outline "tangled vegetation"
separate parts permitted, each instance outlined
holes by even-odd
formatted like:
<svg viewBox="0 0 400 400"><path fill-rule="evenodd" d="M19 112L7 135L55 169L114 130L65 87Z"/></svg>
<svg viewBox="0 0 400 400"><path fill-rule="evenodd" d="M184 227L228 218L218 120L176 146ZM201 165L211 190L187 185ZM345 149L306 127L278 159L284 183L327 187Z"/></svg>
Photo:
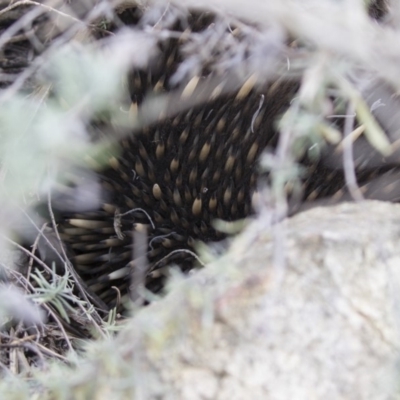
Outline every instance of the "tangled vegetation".
<svg viewBox="0 0 400 400"><path fill-rule="evenodd" d="M164 309L158 296L148 294L151 312L132 303L133 321L123 319L115 308L104 314L73 267L60 238L51 206L52 197L61 182L70 182L70 177L80 175L73 198L61 197L73 209L82 211L98 205L100 189L94 175L112 155L118 155L117 141L131 130L138 130L171 113L185 110L208 99L199 96L191 102L183 97L169 97L164 93L149 97L139 109L131 110L125 77L133 68L144 68L157 51L157 38L174 34L171 23L193 11L216 12L225 23L240 23L245 33L241 46L232 46L229 35L212 38L207 31L196 37L197 43L186 49L185 60L174 78L178 83L195 75L209 61L214 39L218 50L212 68L226 71L236 78L226 92L237 90L252 76L258 76L254 84L288 77L300 83L296 97L279 123L280 139L276 151L261 157L260 168L270 174L270 184L261 191L257 210L269 226L292 211L284 193L288 185L294 185L301 172L296 161L305 150L318 159L325 144L344 150L335 160L334 152L330 162L343 164L349 199L362 200L366 192L356 184L355 162L376 162L379 170L381 159L397 167L398 143L396 119L397 93L400 88L398 68L400 64L400 8L396 2L349 0L341 2L281 0L240 2L229 0L174 1L88 0L77 3L65 0L40 2L23 0L0 2L0 161L1 165L0 194L0 260L2 271L0 294L1 339L0 362L2 377L0 398L26 398L60 399L77 398L146 398L146 388L159 385L159 378L131 365L145 360L148 368L154 355L180 346L174 342L198 328L190 323L193 313L202 317L201 334L207 336L207 326L214 324L213 307L225 296L232 278L237 273L222 256L220 263L221 274L206 278L218 283L216 292L210 289L208 302L201 294L202 287L175 271L167 288L171 293L170 307ZM158 28L151 32L119 26L119 15L131 7L142 7ZM333 99L338 102L346 118L340 129L330 123L331 114L336 111ZM65 265L61 273L52 257L44 261L40 249L49 245ZM204 264L218 259L211 247L199 246L199 256ZM218 228L230 232L240 230L242 226L217 221ZM369 93L383 89L381 104L368 102ZM116 131L114 136L97 137L99 125ZM347 144L360 136L360 159L352 159L359 149ZM285 54L284 64L270 62L272 53ZM103 374L107 381L98 392L96 374ZM391 102L383 114L375 113L385 99ZM37 204L46 205L47 220L42 219ZM148 346L140 348L127 346L132 339ZM151 398L169 398L167 394L153 392ZM239 294L245 304L247 292L240 286ZM382 187L380 182L370 190L374 196ZM212 391L192 398L213 398ZM391 172L390 184L397 179L397 170ZM264 289L262 282L254 285L255 291ZM396 191L386 199L397 200ZM170 318L179 307L179 317ZM180 356L190 358L191 350ZM367 155L361 151L369 144ZM253 282L245 281L251 291ZM353 129L356 119L360 128Z"/></svg>

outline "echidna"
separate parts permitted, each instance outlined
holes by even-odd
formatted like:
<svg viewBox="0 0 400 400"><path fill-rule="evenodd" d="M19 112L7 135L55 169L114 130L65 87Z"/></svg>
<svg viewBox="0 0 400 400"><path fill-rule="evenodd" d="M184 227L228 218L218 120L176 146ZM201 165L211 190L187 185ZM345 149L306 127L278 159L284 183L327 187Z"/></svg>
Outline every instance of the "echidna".
<svg viewBox="0 0 400 400"><path fill-rule="evenodd" d="M250 78L236 92L214 98L155 123L121 141L122 153L116 158L111 158L107 169L100 174L103 187L109 195L107 203L99 210L85 213L64 215L59 227L62 237L74 253L72 260L77 270L92 291L110 306L115 305L117 294L113 287L117 287L122 294L128 291L132 269L138 268L137 261L132 259L133 227L139 223L147 226L147 242L146 285L150 290L158 291L163 279L156 271L172 262L185 269L193 267L193 256L184 250L193 250L196 241L219 241L224 236L213 228L212 221L217 218L229 221L246 218L252 211L252 197L256 189L259 172L257 160L265 148L277 146L278 137L275 120L286 110L296 90L296 84L290 81L254 88ZM215 22L211 14L195 14L184 22L175 22L174 31L184 32L181 37L160 41L161 54L154 66L145 70L132 72L129 81L132 101L135 106L155 90L169 91L173 86L173 78L183 57L181 50L189 33L209 29ZM345 186L342 171L327 168L320 162L306 163L310 170L305 178L303 198L316 199L331 195ZM138 26L142 21L141 11L134 9L120 15L121 20L128 19ZM205 65L198 79L215 75ZM233 36L232 27L226 26L225 31ZM182 88L182 96L189 91Z"/></svg>
<svg viewBox="0 0 400 400"><path fill-rule="evenodd" d="M121 141L121 155L110 159L108 168L100 173L100 178L108 199L101 209L92 212L64 214L58 225L62 238L74 253L72 260L77 270L92 291L111 306L117 297L115 286L123 293L128 291L130 271L135 268L132 249L133 229L136 224L146 224L148 237L147 262L147 287L155 292L160 289L164 277L157 278L157 270L169 264L177 264L183 269L192 268L195 260L188 250L193 252L196 241L219 241L225 236L213 228L212 221L217 218L229 221L245 218L251 213L252 196L256 188L258 173L257 159L267 146L276 146L278 136L275 126L277 117L284 112L296 89L294 82L265 86L260 90L252 88L255 83L251 76L237 92L222 95L155 123ZM204 32L215 24L215 16L206 13L192 15L185 21L177 21L173 27L174 32L182 32L180 37L160 41L157 61L144 70L133 71L129 78L129 87L133 105L137 106L156 89L167 93L176 87L185 96L191 83L173 87L172 78L177 71L183 58L182 47L188 42L189 32ZM128 9L120 17L139 27L143 19L139 9ZM215 77L204 65L202 77ZM230 36L232 27L225 26L223 31Z"/></svg>

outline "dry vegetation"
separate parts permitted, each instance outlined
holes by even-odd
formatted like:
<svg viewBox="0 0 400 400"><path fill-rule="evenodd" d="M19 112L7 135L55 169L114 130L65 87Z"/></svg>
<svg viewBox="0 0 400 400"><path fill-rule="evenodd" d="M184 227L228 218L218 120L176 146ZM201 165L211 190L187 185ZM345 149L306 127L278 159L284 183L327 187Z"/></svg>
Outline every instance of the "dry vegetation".
<svg viewBox="0 0 400 400"><path fill-rule="evenodd" d="M77 3L66 1L1 1L0 22L0 175L0 260L3 272L0 294L0 363L1 369L0 398L86 399L91 398L185 399L398 398L396 368L399 344L394 326L399 323L395 311L398 255L396 251L398 206L371 204L317 210L296 217L286 225L273 225L291 210L282 192L295 167L294 143L311 140L341 147L345 150L328 162L343 164L350 199L361 200L364 195L355 178L353 153L380 166L383 157L395 166L399 155L396 93L400 88L400 7L397 2L275 0L242 2L233 0L169 1L134 1L88 0ZM124 76L130 68L144 67L154 52L158 36L171 34L169 20L188 13L187 9L219 12L223 21L241 24L246 34L239 46L223 29L217 40L218 55L211 68L227 72L232 92L254 75L259 83L289 77L301 82L298 95L280 123L281 137L276 153L260 160L272 178L258 202L258 218L232 246L227 255L218 260L206 246L198 251L203 261L213 263L189 280L177 272L168 286L169 296L141 310L133 309L133 319L124 322L114 309L107 315L102 314L74 270L57 235L51 242L66 265L61 275L50 262L43 262L35 251L43 245L43 232L56 224L51 211L48 226L29 211L39 198L50 204L49 188L56 187L59 176L86 166L99 168L115 147L110 139L93 141L90 125L94 119L114 128L121 136L129 129L142 127L159 117L207 100L199 95L191 100L163 95L148 100L141 109L129 113ZM108 29L123 10L138 5L148 7L149 17L160 26L155 32L121 30L111 34ZM206 31L188 51L176 80L188 80L209 61L211 40ZM332 127L328 118L332 96L344 100L346 115L356 115L362 128L352 132L353 119L340 131ZM75 201L74 207L84 209L97 204L96 185L88 171L82 180L87 189L83 200ZM386 198L380 181L371 190L370 198L399 199L395 187ZM20 246L21 238L35 243L29 251ZM378 104L367 97L374 91L381 93ZM350 359L349 363L327 362L336 357ZM371 112L386 102L382 114ZM244 63L242 56L250 52L249 62ZM390 183L396 183L398 173L393 173ZM236 230L236 226L220 226L226 230Z"/></svg>

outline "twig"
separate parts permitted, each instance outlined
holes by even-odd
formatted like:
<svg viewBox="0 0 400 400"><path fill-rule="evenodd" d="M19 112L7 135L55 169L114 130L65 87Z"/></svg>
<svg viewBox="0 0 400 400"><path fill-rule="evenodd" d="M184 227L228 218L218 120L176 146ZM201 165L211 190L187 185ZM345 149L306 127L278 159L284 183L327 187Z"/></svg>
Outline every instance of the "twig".
<svg viewBox="0 0 400 400"><path fill-rule="evenodd" d="M130 297L132 302L136 304L141 303L142 305L145 299L141 299L140 292L145 288L145 277L148 270L148 261L147 256L148 242L148 238L146 226L143 224L136 224L133 230L132 246L133 248L133 260L131 263L131 282L129 288Z"/></svg>
<svg viewBox="0 0 400 400"><path fill-rule="evenodd" d="M347 187L351 195L355 201L361 201L364 199L362 193L358 187L353 156L352 146L353 142L352 140L345 140L352 134L355 119L354 114L355 109L351 101L348 106L347 113L347 118L345 118L343 148L343 156L344 174Z"/></svg>
<svg viewBox="0 0 400 400"><path fill-rule="evenodd" d="M40 56L37 56L31 64L30 67L25 69L18 77L7 89L1 97L0 101L8 101L23 85L28 78L33 75L35 71L43 65L48 57L54 50L54 48L58 48L76 36L76 35L82 26L86 28L91 26L90 22L96 19L105 13L105 4L102 2L102 7L100 6L94 8L83 21L79 21L79 24L74 24L65 32L59 37L54 40L49 48L43 51ZM23 16L4 32L0 37L0 48L6 44L18 31L22 29L43 13L44 9L38 7Z"/></svg>
<svg viewBox="0 0 400 400"><path fill-rule="evenodd" d="M26 5L33 5L44 8L45 11L50 11L67 18L73 20L73 21L78 23L82 23L83 22L76 18L71 15L67 14L52 7L35 1L29 0L21 0L14 3L5 8L0 11L0 17L4 14L10 11L15 8Z"/></svg>
<svg viewBox="0 0 400 400"><path fill-rule="evenodd" d="M47 223L43 224L43 225L32 246L32 251L31 249L32 254L35 254L36 251L38 246L39 241L43 232L47 225ZM34 261L33 257L30 257L28 265L27 278L27 280L30 280L30 276L32 269L33 265L33 261Z"/></svg>
<svg viewBox="0 0 400 400"><path fill-rule="evenodd" d="M179 253L185 253L190 255L194 258L204 267L207 265L203 262L202 261L197 254L192 251L185 249L177 249L172 251L165 256L154 264L152 268L152 271L154 271L160 263L161 265L162 263L173 255Z"/></svg>
<svg viewBox="0 0 400 400"><path fill-rule="evenodd" d="M2 234L0 236L1 237L9 243L16 247L20 250L22 251L30 257L34 258L35 261L40 265L50 274L52 274L52 270L39 258L30 251L26 249L22 246L13 240L8 238L6 235Z"/></svg>
<svg viewBox="0 0 400 400"><path fill-rule="evenodd" d="M40 351L50 356L58 358L63 361L67 363L69 363L69 360L65 357L60 354L56 353L48 348L39 343L36 343L36 346L40 348ZM31 345L32 347L32 344Z"/></svg>
<svg viewBox="0 0 400 400"><path fill-rule="evenodd" d="M88 304L92 304L87 295L87 292L84 288L85 285L76 272L72 264L69 260L67 256L60 236L58 230L54 214L51 203L51 194L49 190L48 195L48 208L50 215L52 226L58 240L60 244L62 254L65 260L65 267L69 273L70 273L78 287L79 291L84 299ZM88 312L87 314L88 318L92 320L94 324L101 336L105 337L105 335L98 323L103 323L101 318L95 309L93 309L94 319ZM101 305L102 301L90 295L92 299Z"/></svg>
<svg viewBox="0 0 400 400"><path fill-rule="evenodd" d="M51 315L63 334L65 339L68 346L71 351L75 352L75 351L64 328L62 324L55 313L54 314L53 310L45 303L40 304L45 308L47 312ZM36 293L35 292L35 288L32 285L22 274L17 271L11 269L10 273L19 277L20 280L24 281L26 285L29 289L32 294Z"/></svg>

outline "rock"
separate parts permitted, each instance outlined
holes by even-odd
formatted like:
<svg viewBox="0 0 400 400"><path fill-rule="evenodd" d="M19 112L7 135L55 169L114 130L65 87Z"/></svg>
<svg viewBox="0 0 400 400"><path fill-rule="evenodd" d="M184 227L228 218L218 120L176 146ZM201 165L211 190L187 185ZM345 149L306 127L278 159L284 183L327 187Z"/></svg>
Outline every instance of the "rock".
<svg viewBox="0 0 400 400"><path fill-rule="evenodd" d="M338 400L343 399L400 399L399 383L400 339L399 331L400 261L400 205L370 201L361 204L345 203L334 207L314 208L269 229L262 215L234 240L228 254L191 277L176 279L166 299L141 310L115 339L95 344L88 351L88 367L84 376L89 384L84 396L95 396L112 391L113 395L141 399L216 399L220 400L311 399Z"/></svg>

